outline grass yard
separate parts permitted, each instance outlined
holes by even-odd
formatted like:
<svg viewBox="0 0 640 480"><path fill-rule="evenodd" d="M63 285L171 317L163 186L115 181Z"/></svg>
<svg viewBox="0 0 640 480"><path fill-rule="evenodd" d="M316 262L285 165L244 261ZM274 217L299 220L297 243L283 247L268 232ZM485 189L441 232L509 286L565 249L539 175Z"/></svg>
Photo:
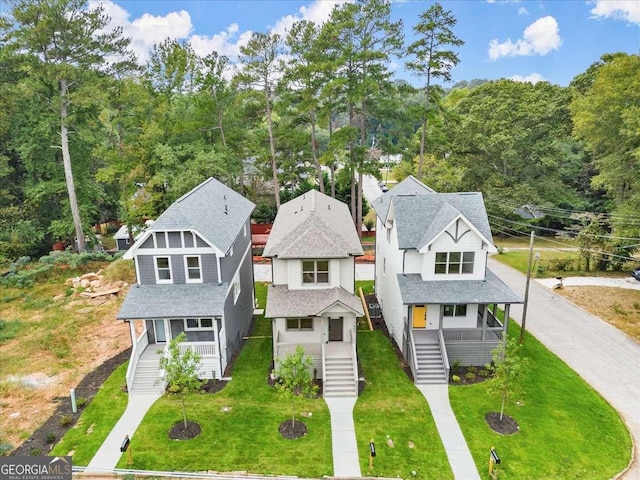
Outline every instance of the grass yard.
<svg viewBox="0 0 640 480"><path fill-rule="evenodd" d="M90 461L126 409L128 397L121 387L125 383L125 379L128 361L115 370L102 386L92 401L87 407L74 427L68 431L58 444L52 450L48 455L63 456L69 455L72 451L74 465L86 466Z"/></svg>
<svg viewBox="0 0 640 480"><path fill-rule="evenodd" d="M354 409L354 420L359 451L361 469L363 476L434 479L451 479L453 475L426 400L404 373L388 338L381 331L358 331L358 354L366 382L365 390L358 400ZM369 470L369 451L368 446L371 439L375 441L377 455L374 461L374 468ZM395 443L392 449L387 443L387 437Z"/></svg>
<svg viewBox="0 0 640 480"><path fill-rule="evenodd" d="M528 333L521 353L529 359L528 374L522 379L524 392L519 404L506 405L505 413L515 418L520 426L520 431L512 436L503 436L493 433L483 418L487 412L500 410L500 400L487 398L486 384L450 387L449 392L451 404L470 448L479 471L486 476L490 446L495 446L503 462L498 467L501 479L609 479L626 467L631 455L631 439L618 413L571 369ZM519 326L511 321L509 327L510 337L519 337Z"/></svg>
<svg viewBox="0 0 640 480"><path fill-rule="evenodd" d="M232 374L233 380L219 393L212 395L194 395L187 400L187 414L189 419L200 423L203 432L197 437L186 441L171 441L167 434L171 426L183 418L178 398L163 397L153 405L135 434L134 465L126 465L126 455L121 458L118 467L172 471L244 471L263 474L320 477L333 474L330 419L328 408L322 399L307 400L300 411L311 412L311 416L303 419L309 431L306 436L296 440L284 440L278 432L279 423L291 418L291 404L281 400L276 391L266 381L272 358L271 331L270 322L261 317L256 320L253 338L247 339L234 365ZM258 302L261 307L265 306L266 285L260 284L256 287ZM230 411L224 412L222 407L230 407Z"/></svg>

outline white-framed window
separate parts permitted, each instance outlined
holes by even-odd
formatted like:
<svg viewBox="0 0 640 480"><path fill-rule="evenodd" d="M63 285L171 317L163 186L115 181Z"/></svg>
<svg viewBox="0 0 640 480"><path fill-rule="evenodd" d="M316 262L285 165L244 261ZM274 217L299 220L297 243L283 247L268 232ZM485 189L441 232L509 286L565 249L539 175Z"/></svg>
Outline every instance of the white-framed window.
<svg viewBox="0 0 640 480"><path fill-rule="evenodd" d="M213 318L186 318L184 321L185 332L187 330L211 330L213 327Z"/></svg>
<svg viewBox="0 0 640 480"><path fill-rule="evenodd" d="M202 283L201 259L199 255L193 256L184 256L185 266L185 278L187 283Z"/></svg>
<svg viewBox="0 0 640 480"><path fill-rule="evenodd" d="M154 257L156 280L158 284L168 284L172 283L172 279L171 258L168 256L158 256Z"/></svg>
<svg viewBox="0 0 640 480"><path fill-rule="evenodd" d="M313 318L287 318L286 321L286 329L287 331L291 330L296 331L313 331Z"/></svg>
<svg viewBox="0 0 640 480"><path fill-rule="evenodd" d="M466 317L467 311L467 305L444 305L444 317Z"/></svg>
<svg viewBox="0 0 640 480"><path fill-rule="evenodd" d="M475 253L473 252L437 252L435 259L435 274L473 274Z"/></svg>
<svg viewBox="0 0 640 480"><path fill-rule="evenodd" d="M237 301L241 292L241 288L240 277L239 272L237 272L233 280L232 284L233 292L234 304L238 302Z"/></svg>
<svg viewBox="0 0 640 480"><path fill-rule="evenodd" d="M329 260L303 260L302 265L302 276L303 284L329 284Z"/></svg>

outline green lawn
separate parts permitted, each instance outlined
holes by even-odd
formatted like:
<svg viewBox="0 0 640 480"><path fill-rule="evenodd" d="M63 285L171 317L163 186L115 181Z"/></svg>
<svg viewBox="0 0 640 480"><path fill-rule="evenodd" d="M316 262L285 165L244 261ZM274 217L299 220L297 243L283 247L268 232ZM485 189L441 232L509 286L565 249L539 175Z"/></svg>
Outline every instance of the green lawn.
<svg viewBox="0 0 640 480"><path fill-rule="evenodd" d="M502 460L499 478L509 479L606 479L611 478L628 464L631 453L630 437L618 413L571 369L528 333L521 353L530 359L527 375L522 379L524 393L519 405L514 404L506 406L505 413L515 418L520 426L520 431L512 436L501 436L493 432L484 421L484 415L490 411L500 411L500 401L486 397L486 384L450 387L449 392L451 404L470 448L479 471L486 476L490 446L495 446ZM511 320L509 327L510 337L519 337L519 327Z"/></svg>
<svg viewBox="0 0 640 480"><path fill-rule="evenodd" d="M125 379L128 363L127 361L112 373L99 390L92 401L88 404L74 427L70 429L50 453L50 455L66 456L73 450L73 464L84 466L88 464L126 409L128 397L122 390Z"/></svg>
<svg viewBox="0 0 640 480"><path fill-rule="evenodd" d="M193 395L187 401L187 414L189 419L199 422L203 432L194 439L186 441L171 441L167 434L172 425L181 420L182 416L178 399L163 397L152 406L135 434L134 465L126 465L126 456L122 457L118 466L124 468L182 471L245 471L264 474L315 477L333 474L330 415L323 399L307 400L300 411L311 412L312 416L304 419L309 431L305 437L295 440L284 440L278 432L279 423L291 418L291 404L280 399L276 391L266 383L272 358L272 339L264 336L271 333L270 322L261 317L256 322L253 338L247 340L234 365L231 382L219 393L212 395ZM264 307L265 285L260 283L256 288L259 305ZM231 407L231 411L223 412L221 407Z"/></svg>
<svg viewBox="0 0 640 480"><path fill-rule="evenodd" d="M361 468L363 476L374 476L407 478L448 479L453 477L444 449L434 423L426 400L404 373L389 341L380 331L358 331L358 354L366 382L365 390L358 400L354 409L354 418ZM369 452L368 445L371 439L375 441L377 454L373 469L369 469ZM387 443L387 435L394 443L393 449ZM414 448L410 448L409 442L413 442Z"/></svg>

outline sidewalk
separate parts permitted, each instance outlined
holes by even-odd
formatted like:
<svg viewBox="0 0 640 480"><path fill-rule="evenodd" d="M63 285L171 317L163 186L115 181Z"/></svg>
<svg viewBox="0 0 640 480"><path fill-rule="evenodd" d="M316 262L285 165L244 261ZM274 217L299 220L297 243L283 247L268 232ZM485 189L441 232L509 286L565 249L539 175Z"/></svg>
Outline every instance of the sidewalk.
<svg viewBox="0 0 640 480"><path fill-rule="evenodd" d="M360 466L352 412L358 397L352 397L348 398L324 398L330 412L331 422L333 464L334 466L333 477L361 477L361 471Z"/></svg>
<svg viewBox="0 0 640 480"><path fill-rule="evenodd" d="M429 404L433 418L444 447L451 467L456 480L481 480L465 439L462 433L456 418L451 408L448 395L448 384L440 385L416 385Z"/></svg>
<svg viewBox="0 0 640 480"><path fill-rule="evenodd" d="M132 453L135 453L135 446L134 433L137 428L150 407L162 394L156 395L130 395L126 410L103 443L90 462L85 471L93 473L106 472L112 472L123 454L119 450L126 435L130 437Z"/></svg>

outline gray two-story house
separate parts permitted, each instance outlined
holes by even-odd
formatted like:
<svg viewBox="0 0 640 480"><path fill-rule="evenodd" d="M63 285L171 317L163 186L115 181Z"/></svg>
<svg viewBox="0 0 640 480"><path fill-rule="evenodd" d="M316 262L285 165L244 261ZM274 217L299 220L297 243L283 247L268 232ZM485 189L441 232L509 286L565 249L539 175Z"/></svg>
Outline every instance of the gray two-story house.
<svg viewBox="0 0 640 480"><path fill-rule="evenodd" d="M228 363L238 350L250 326L255 302L251 245L250 217L255 205L214 178L210 178L174 202L137 240L123 257L134 261L137 281L130 289L116 318L129 322L133 347L127 377L128 391L158 390L158 351L166 351L170 340L185 332L186 341L181 344L181 349L193 349L202 356L198 374L202 379L222 378Z"/></svg>

